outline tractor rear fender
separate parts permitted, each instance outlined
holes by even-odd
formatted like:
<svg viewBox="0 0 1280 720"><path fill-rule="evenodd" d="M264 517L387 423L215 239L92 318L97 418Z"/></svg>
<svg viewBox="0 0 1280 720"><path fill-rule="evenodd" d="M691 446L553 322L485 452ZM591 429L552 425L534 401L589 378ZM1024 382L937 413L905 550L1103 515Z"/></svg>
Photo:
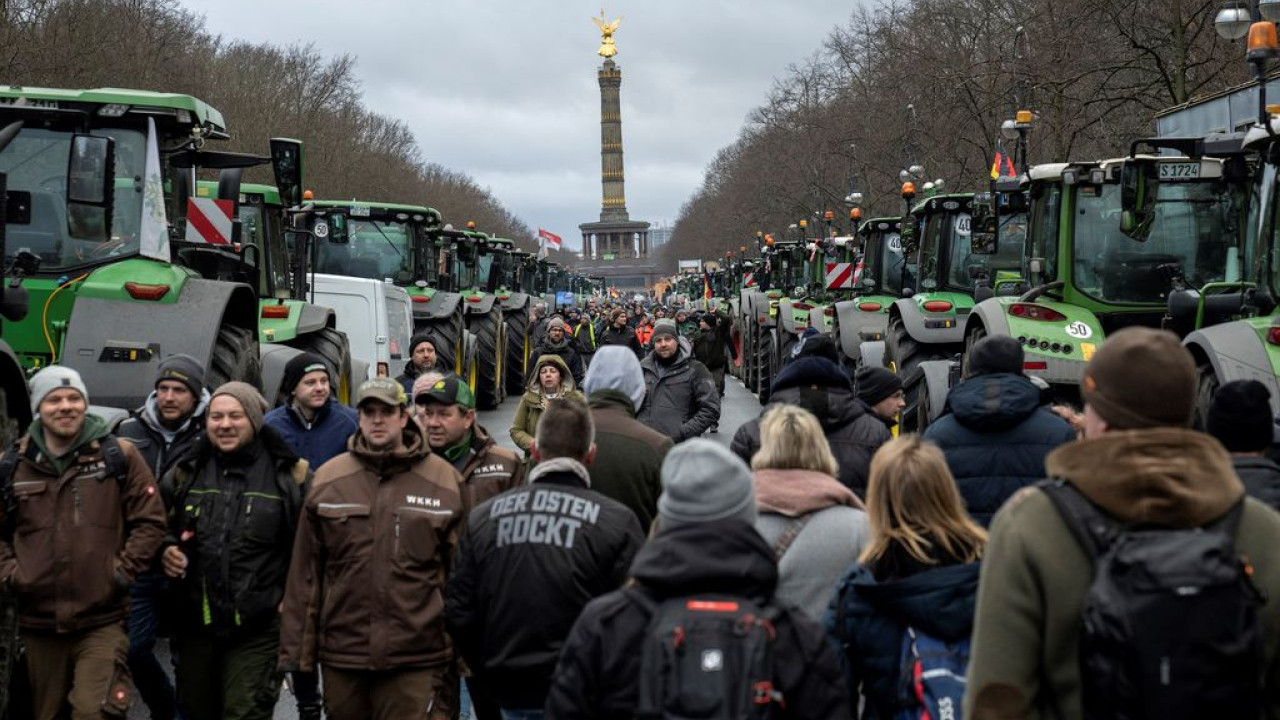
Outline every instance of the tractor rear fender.
<svg viewBox="0 0 1280 720"><path fill-rule="evenodd" d="M957 361L951 360L935 360L920 363L919 367L923 374L924 385L922 391L928 394L928 403L929 415L927 419L929 424L941 416L950 390L950 379L952 375L952 369L957 365Z"/></svg>
<svg viewBox="0 0 1280 720"><path fill-rule="evenodd" d="M6 415L16 421L18 433L25 432L33 417L31 410L28 387L20 361L7 342L0 341L0 386L4 392Z"/></svg>
<svg viewBox="0 0 1280 720"><path fill-rule="evenodd" d="M863 332L878 334L882 339L887 328L888 314L883 312L865 312L858 309L859 300L837 302L835 306L840 334L840 340L845 356L857 360L860 346L872 340L864 339Z"/></svg>
<svg viewBox="0 0 1280 720"><path fill-rule="evenodd" d="M461 294L452 292L436 291L429 302L412 302L412 309L415 323L420 320L446 318L456 312L462 300Z"/></svg>
<svg viewBox="0 0 1280 720"><path fill-rule="evenodd" d="M464 306L466 315L486 315L493 309L496 302L496 296L492 294L479 295L479 299L475 302L467 301Z"/></svg>
<svg viewBox="0 0 1280 720"><path fill-rule="evenodd" d="M260 344L260 358L264 395L270 403L276 396L276 392L282 383L286 365L291 360L305 351L285 345L272 343Z"/></svg>
<svg viewBox="0 0 1280 720"><path fill-rule="evenodd" d="M75 303L64 341L61 363L80 372L94 403L123 408L137 408L152 391L157 366L161 359L177 353L189 354L205 367L210 366L220 327L225 323L248 330L256 337L258 298L248 285L192 278L188 280L176 302L166 303L82 297Z"/></svg>
<svg viewBox="0 0 1280 720"><path fill-rule="evenodd" d="M910 298L903 298L896 301L890 310L889 317L900 316L910 337L922 343L931 344L961 343L964 338L964 328L960 322L956 322L954 327L948 328L928 328L925 323L926 318L914 299Z"/></svg>
<svg viewBox="0 0 1280 720"><path fill-rule="evenodd" d="M301 306L297 328L297 336L303 336L323 329L327 327L336 327L336 312L330 308L307 303Z"/></svg>
<svg viewBox="0 0 1280 720"><path fill-rule="evenodd" d="M1184 344L1194 357L1198 365L1208 363L1212 368L1219 382L1224 383L1235 380L1254 379L1266 385L1270 391L1273 414L1280 415L1280 387L1267 348L1259 336L1256 328L1248 322L1238 321L1212 326L1193 332L1186 337Z"/></svg>
<svg viewBox="0 0 1280 720"><path fill-rule="evenodd" d="M885 344L884 341L865 341L860 343L858 351L859 355L859 365L871 367L884 367Z"/></svg>
<svg viewBox="0 0 1280 720"><path fill-rule="evenodd" d="M976 327L983 327L988 336L1007 336L1011 335L1004 304L993 300L986 300L975 305L964 326L964 338Z"/></svg>
<svg viewBox="0 0 1280 720"><path fill-rule="evenodd" d="M519 292L513 292L507 299L502 302L503 309L507 311L520 311L531 305L531 298L527 293Z"/></svg>

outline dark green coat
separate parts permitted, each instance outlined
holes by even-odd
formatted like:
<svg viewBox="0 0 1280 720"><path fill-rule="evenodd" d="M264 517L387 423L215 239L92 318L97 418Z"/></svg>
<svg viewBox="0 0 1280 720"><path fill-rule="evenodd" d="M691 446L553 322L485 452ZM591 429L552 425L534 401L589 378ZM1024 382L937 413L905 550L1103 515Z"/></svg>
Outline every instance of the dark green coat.
<svg viewBox="0 0 1280 720"><path fill-rule="evenodd" d="M588 398L595 427L596 459L589 469L592 489L625 505L635 513L643 529L647 532L656 516L657 499L661 493L660 470L664 458L673 445L672 439L636 420L632 401L621 390L597 390Z"/></svg>

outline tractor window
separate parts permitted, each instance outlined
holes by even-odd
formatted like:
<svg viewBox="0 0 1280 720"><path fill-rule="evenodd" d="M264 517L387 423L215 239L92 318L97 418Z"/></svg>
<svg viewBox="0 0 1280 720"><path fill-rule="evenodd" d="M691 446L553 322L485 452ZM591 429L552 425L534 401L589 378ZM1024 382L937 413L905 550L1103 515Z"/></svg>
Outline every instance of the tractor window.
<svg viewBox="0 0 1280 720"><path fill-rule="evenodd" d="M393 277L399 272L412 270L412 251L409 226L403 223L383 221L352 219L349 226L350 275L374 279L382 279Z"/></svg>
<svg viewBox="0 0 1280 720"><path fill-rule="evenodd" d="M1031 257L1043 258L1043 276L1045 283L1057 279L1057 261L1060 213L1062 198L1062 186L1054 184L1046 187L1034 201L1030 230L1031 234Z"/></svg>
<svg viewBox="0 0 1280 720"><path fill-rule="evenodd" d="M478 265L476 283L479 288L488 288L491 274L495 270L494 265L495 255L487 253L480 256L478 260Z"/></svg>
<svg viewBox="0 0 1280 720"><path fill-rule="evenodd" d="M901 294L902 289L911 282L915 274L916 265L909 262L905 254L900 233L892 232L883 235L883 286L894 294ZM880 247L875 242L873 246Z"/></svg>
<svg viewBox="0 0 1280 720"><path fill-rule="evenodd" d="M259 271L258 292L261 297L269 297L271 288L266 272L266 267L271 265L270 259L263 263L264 254L268 250L265 244L266 231L264 225L264 219L261 206L245 204L241 203L239 209L237 217L240 223L240 241L243 247L247 247L251 245L256 247L256 251L249 252L246 257L260 264ZM279 287L288 287L287 283Z"/></svg>
<svg viewBox="0 0 1280 720"><path fill-rule="evenodd" d="M999 244L995 255L971 254L971 240L970 215L966 213L956 214L949 261L949 286L972 289L975 281L969 276L969 267L979 266L989 269L994 277L996 270L1019 270L1026 233L1027 214L1023 213L1002 216L1000 220Z"/></svg>
<svg viewBox="0 0 1280 720"><path fill-rule="evenodd" d="M1119 185L1079 186L1076 218L1073 266L1076 287L1105 302L1164 303L1174 277L1182 275L1190 286L1198 287L1225 279L1228 257L1234 253L1239 234L1240 191L1215 179L1198 182L1166 182L1159 185L1151 236L1143 243L1120 233Z"/></svg>
<svg viewBox="0 0 1280 720"><path fill-rule="evenodd" d="M919 290L930 291L938 289L938 274L940 259L940 252L943 240L944 226L954 221L953 216L943 213L935 213L928 216L924 223L919 261ZM967 214L963 217L968 218Z"/></svg>
<svg viewBox="0 0 1280 720"><path fill-rule="evenodd" d="M72 133L24 127L0 155L0 173L6 173L9 193L19 191L30 194L30 221L16 222L11 217L6 225L6 266L18 252L25 250L40 256L42 270L61 270L102 262L112 258L136 254L139 250L146 139L141 132L117 128L94 129L93 134L112 138L115 142L115 190L111 239L106 242L91 242L70 239L67 227L67 171Z"/></svg>

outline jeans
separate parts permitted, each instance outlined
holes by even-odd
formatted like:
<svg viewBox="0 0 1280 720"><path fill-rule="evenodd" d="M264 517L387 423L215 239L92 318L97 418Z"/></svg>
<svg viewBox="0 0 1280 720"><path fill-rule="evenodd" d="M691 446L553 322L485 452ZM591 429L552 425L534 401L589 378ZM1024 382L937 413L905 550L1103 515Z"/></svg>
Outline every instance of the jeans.
<svg viewBox="0 0 1280 720"><path fill-rule="evenodd" d="M501 711L502 720L543 720L544 712L543 708L531 709L509 709L503 708Z"/></svg>
<svg viewBox="0 0 1280 720"><path fill-rule="evenodd" d="M160 622L159 611L165 599L166 580L159 570L148 570L137 576L130 590L130 611L127 628L129 645L128 664L137 690L151 717L157 720L172 720L175 716L175 689L167 674L155 655L154 648Z"/></svg>

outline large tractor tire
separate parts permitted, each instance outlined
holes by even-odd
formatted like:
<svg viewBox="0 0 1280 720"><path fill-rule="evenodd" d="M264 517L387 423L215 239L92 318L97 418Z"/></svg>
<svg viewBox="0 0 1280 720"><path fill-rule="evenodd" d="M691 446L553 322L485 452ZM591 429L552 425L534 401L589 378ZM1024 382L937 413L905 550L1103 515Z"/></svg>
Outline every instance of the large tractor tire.
<svg viewBox="0 0 1280 720"><path fill-rule="evenodd" d="M741 364L740 377L748 392L754 392L756 388L757 364L756 356L759 331L757 327L747 322L744 326L742 347L740 351Z"/></svg>
<svg viewBox="0 0 1280 720"><path fill-rule="evenodd" d="M461 309L445 317L415 321L414 335L425 335L429 336L436 351L439 365L450 372L454 372L465 378L465 358L461 359L463 364L459 366L459 347L464 349L466 327Z"/></svg>
<svg viewBox="0 0 1280 720"><path fill-rule="evenodd" d="M775 371L774 331L770 328L760 328L756 350L756 392L761 406L768 404Z"/></svg>
<svg viewBox="0 0 1280 720"><path fill-rule="evenodd" d="M500 405L504 396L505 385L502 372L505 361L505 333L501 310L496 307L490 312L482 315L473 315L469 327L476 337L479 381L476 390L478 408L484 410L495 409Z"/></svg>
<svg viewBox="0 0 1280 720"><path fill-rule="evenodd" d="M507 396L518 397L523 393L526 380L526 363L533 349L528 335L529 325L529 311L527 307L521 309L504 313L507 325L505 383Z"/></svg>
<svg viewBox="0 0 1280 720"><path fill-rule="evenodd" d="M1220 381L1210 362L1204 362L1197 367L1197 399L1193 414L1193 427L1202 431L1206 431L1206 425L1209 411L1213 398L1220 386Z"/></svg>
<svg viewBox="0 0 1280 720"><path fill-rule="evenodd" d="M356 389L352 387L352 360L349 341L345 334L333 328L327 327L298 338L293 344L296 348L322 357L338 376L336 386L331 388L332 393L341 404L352 405ZM280 396L276 400L277 405L287 400L286 389L280 388ZM266 393L271 394L272 389L268 388Z"/></svg>
<svg viewBox="0 0 1280 720"><path fill-rule="evenodd" d="M901 318L896 316L889 321L887 330L884 361L887 368L901 378L906 405L901 413L899 427L902 434L916 432L918 427L920 397L924 383L920 364L927 361L950 358L958 349L954 344L934 345L920 343L909 335Z"/></svg>
<svg viewBox="0 0 1280 720"><path fill-rule="evenodd" d="M259 351L259 344L254 331L224 324L219 330L206 381L209 387L215 389L228 381L242 381L262 390L261 365Z"/></svg>

